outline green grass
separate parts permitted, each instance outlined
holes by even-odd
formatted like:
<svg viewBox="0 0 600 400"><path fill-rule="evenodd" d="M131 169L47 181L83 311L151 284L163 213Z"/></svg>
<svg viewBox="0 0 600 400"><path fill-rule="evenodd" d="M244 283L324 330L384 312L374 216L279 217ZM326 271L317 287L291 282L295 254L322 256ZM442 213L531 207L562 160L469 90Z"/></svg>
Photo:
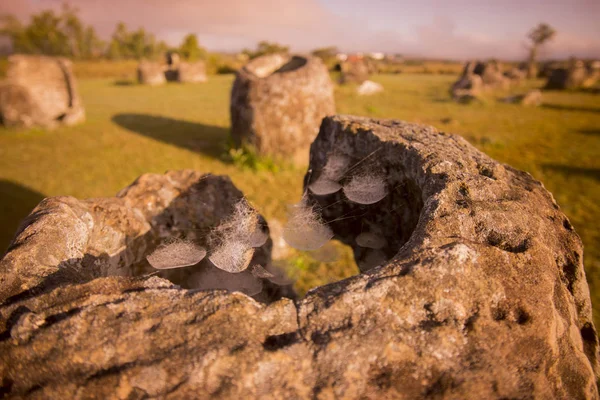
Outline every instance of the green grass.
<svg viewBox="0 0 600 400"><path fill-rule="evenodd" d="M47 132L35 130L15 132L0 129L0 249L6 247L21 218L44 196L69 195L81 198L113 195L141 174L149 172L161 173L170 169L193 168L201 171L230 175L233 181L267 217L284 221L286 205L297 201L301 194L304 170L287 167L275 168L268 161L265 166L251 154L238 154L228 161L222 155L227 152L229 94L233 76L211 76L209 83L197 85L169 85L153 88L134 85L115 85L115 80L81 80L79 86L87 111L87 121L84 125ZM493 158L529 172L551 191L585 243L585 263L594 302L600 307L600 123L600 95L591 93L559 92L544 93L545 107L533 108L501 103L490 97L483 104L461 105L450 102L448 92L453 76L424 74L379 75L373 79L384 85L386 92L370 97L358 97L350 86L336 89L338 113L400 119L430 124L443 130L460 134ZM289 264L299 279L298 288L303 291L316 285L346 276L356 271L345 247L336 263L318 261L319 256L297 253L290 258ZM529 86L542 86L539 80Z"/></svg>

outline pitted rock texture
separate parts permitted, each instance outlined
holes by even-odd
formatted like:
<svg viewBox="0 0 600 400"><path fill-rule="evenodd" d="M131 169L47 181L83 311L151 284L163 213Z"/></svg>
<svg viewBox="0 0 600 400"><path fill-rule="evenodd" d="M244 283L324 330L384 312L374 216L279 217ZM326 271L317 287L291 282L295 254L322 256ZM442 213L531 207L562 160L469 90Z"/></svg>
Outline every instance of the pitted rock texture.
<svg viewBox="0 0 600 400"><path fill-rule="evenodd" d="M207 81L206 66L203 61L199 61L195 62L182 62L178 64L177 69L177 81L183 83L198 83Z"/></svg>
<svg viewBox="0 0 600 400"><path fill-rule="evenodd" d="M27 297L70 284L78 284L101 277L120 276L140 276L155 273L185 288L243 288L253 284L263 283L264 290L254 298L267 302L278 298L289 291L264 282L257 283L249 270L235 275L235 279L226 279L229 274L217 269L206 259L193 267L155 271L145 258L161 244L176 239L187 240L207 249L211 246L209 233L233 212L235 204L244 196L234 187L229 178L202 174L194 170L170 171L166 175L149 174L143 175L113 198L78 200L71 197L58 197L45 199L22 224L7 253L0 263L0 302L14 295ZM270 265L272 241L268 240L262 247L257 248L251 264ZM268 230L265 219L259 216L264 229Z"/></svg>
<svg viewBox="0 0 600 400"><path fill-rule="evenodd" d="M496 89L507 89L512 82L518 83L518 79L513 79L509 76L503 75L501 64L493 60L486 62L467 62L460 77L451 87L451 93L455 100L466 102L468 99L480 96L482 92Z"/></svg>
<svg viewBox="0 0 600 400"><path fill-rule="evenodd" d="M568 68L557 68L551 71L544 89L566 90L564 89L578 89L587 86L593 86L595 81L593 72L589 73L584 64L581 60L570 59ZM584 85L588 77L592 78L591 82Z"/></svg>
<svg viewBox="0 0 600 400"><path fill-rule="evenodd" d="M0 120L7 127L27 128L37 126L51 128L61 125L72 125L85 121L85 112L81 99L78 94L76 81L72 69L72 64L70 60L64 58L28 55L13 55L8 58L9 62L5 81L0 84Z"/></svg>
<svg viewBox="0 0 600 400"><path fill-rule="evenodd" d="M482 77L484 87L491 88L497 88L506 89L510 84L510 80L503 74L502 70L502 66L499 62L494 60L492 60L485 62L477 62L473 69L473 73Z"/></svg>
<svg viewBox="0 0 600 400"><path fill-rule="evenodd" d="M353 83L357 84L361 84L369 79L370 74L374 72L374 68L370 68L370 66L375 64L373 64L364 59L356 59L347 61L340 64L340 69L341 73L340 78L340 83L343 84Z"/></svg>
<svg viewBox="0 0 600 400"><path fill-rule="evenodd" d="M524 69L518 67L514 67L504 72L504 76L509 79L511 83L518 84L522 82L527 79L527 71Z"/></svg>
<svg viewBox="0 0 600 400"><path fill-rule="evenodd" d="M206 66L204 61L189 62L181 61L179 59L179 55L175 53L169 53L167 56L167 64L164 70L164 75L167 81L171 82L190 83L198 83L207 81Z"/></svg>
<svg viewBox="0 0 600 400"><path fill-rule="evenodd" d="M366 319L368 315L390 313L385 323L372 323L397 337L371 338L399 352L396 361L389 352L377 365L387 364L386 385L412 397L484 398L597 398L598 340L592 320L591 304L582 261L583 250L581 240L550 194L528 174L498 163L475 149L462 138L424 126L396 121L341 116L325 119L319 135L311 147L311 170L306 183L317 177L331 155L348 157L363 168L386 171L389 195L377 204L362 206L346 200L341 192L327 196L310 196L332 228L337 238L353 247L358 264L369 259L371 250L356 245L355 236L375 225L389 243L381 250L388 259L362 277L362 293L353 295L364 300L373 289L387 293L379 308L358 313ZM335 300L329 299L327 308L317 318L334 326ZM353 324L347 335L367 328L354 317L345 317ZM366 309L370 306L354 304L346 297L348 307ZM338 291L349 296L347 287ZM415 375L425 379L421 385Z"/></svg>
<svg viewBox="0 0 600 400"><path fill-rule="evenodd" d="M319 58L306 56L294 56L283 54L273 54L256 58L239 70L232 88L230 111L232 127L232 137L237 145L247 144L253 146L259 154L283 158L302 164L307 164L308 150L311 143L317 135L321 121L324 117L335 113L333 86L326 67Z"/></svg>
<svg viewBox="0 0 600 400"><path fill-rule="evenodd" d="M362 207L344 200L341 193L308 199L323 206L322 217L330 221L337 238L351 245L360 262L362 252L353 239L370 223L382 230L388 242L382 251L390 260L352 278L311 290L304 299L294 302L284 299L265 305L235 292L184 290L159 277L104 277L80 283L42 287L32 266L44 252L35 252L35 224L23 230L0 267L3 273L20 270L21 281L9 285L3 280L0 314L0 371L3 392L14 397L45 398L291 398L384 398L415 399L598 398L596 379L598 348L582 261L582 242L545 188L527 174L495 162L460 138L422 125L340 116L326 119L311 149L311 164L306 183L317 177L331 154L350 157L356 164L344 180L364 166L383 169L390 194L378 203ZM70 239L59 245L69 258L78 245ZM156 203L127 193L121 197L151 205ZM58 216L52 225L58 230L86 229L62 225ZM68 207L71 215L83 215L76 207Z"/></svg>
<svg viewBox="0 0 600 400"><path fill-rule="evenodd" d="M166 76L168 72L160 63L156 62L146 61L145 60L140 62L137 69L137 73L138 83L152 86L156 86L164 84L167 82Z"/></svg>

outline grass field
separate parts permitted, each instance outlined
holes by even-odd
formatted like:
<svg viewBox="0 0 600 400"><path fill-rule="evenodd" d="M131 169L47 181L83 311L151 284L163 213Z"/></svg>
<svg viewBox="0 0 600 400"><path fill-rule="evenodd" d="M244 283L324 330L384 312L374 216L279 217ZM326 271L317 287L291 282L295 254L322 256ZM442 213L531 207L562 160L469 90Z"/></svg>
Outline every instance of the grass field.
<svg viewBox="0 0 600 400"><path fill-rule="evenodd" d="M286 205L299 200L304 170L285 168L278 172L254 172L224 161L222 157L227 139L229 123L228 105L233 75L219 75L200 85L170 85L154 88L116 83L114 79L80 80L80 89L87 111L87 122L80 126L47 132L36 130L14 132L0 129L0 254L7 245L20 220L45 196L70 195L81 198L113 195L142 173L188 168L219 174L227 174L267 218L284 219ZM482 104L460 105L449 101L448 88L455 77L447 75L415 74L379 75L373 79L383 84L387 91L372 97L358 97L350 86L336 89L337 108L340 113L399 119L430 124L443 130L460 134L493 158L529 172L551 191L585 243L585 263L595 305L600 306L600 93L544 92L544 107L532 108L498 102L492 97ZM290 259L301 290L352 274L355 270L347 250L342 251L338 262L328 263L316 261L321 255L298 253ZM529 86L542 86L540 81Z"/></svg>

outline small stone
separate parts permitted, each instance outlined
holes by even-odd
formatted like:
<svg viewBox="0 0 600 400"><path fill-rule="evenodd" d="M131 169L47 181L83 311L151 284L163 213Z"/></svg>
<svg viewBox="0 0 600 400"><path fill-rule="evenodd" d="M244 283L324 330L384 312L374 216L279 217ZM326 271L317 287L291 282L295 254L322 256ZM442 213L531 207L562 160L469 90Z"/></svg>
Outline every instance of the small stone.
<svg viewBox="0 0 600 400"><path fill-rule="evenodd" d="M367 96L382 92L384 91L384 89L382 85L378 83L368 80L362 83L357 89L358 94L363 96Z"/></svg>

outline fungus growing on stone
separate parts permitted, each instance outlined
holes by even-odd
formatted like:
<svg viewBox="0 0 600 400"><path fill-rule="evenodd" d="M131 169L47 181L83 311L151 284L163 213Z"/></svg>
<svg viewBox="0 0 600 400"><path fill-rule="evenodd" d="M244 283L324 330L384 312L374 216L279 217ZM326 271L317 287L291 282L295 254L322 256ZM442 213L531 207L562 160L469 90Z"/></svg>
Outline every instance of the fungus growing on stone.
<svg viewBox="0 0 600 400"><path fill-rule="evenodd" d="M274 278L275 276L260 265L258 264L257 264L253 266L252 265L251 270L252 274L256 277L261 278Z"/></svg>
<svg viewBox="0 0 600 400"><path fill-rule="evenodd" d="M209 255L209 260L218 268L231 273L238 273L244 271L249 265L254 254L254 248L245 243L237 241L228 241L230 242L225 242Z"/></svg>
<svg viewBox="0 0 600 400"><path fill-rule="evenodd" d="M369 173L363 173L353 176L352 178L343 188L344 193L349 200L355 203L362 204L373 204L378 202L384 198L387 194L386 184L384 178L380 175Z"/></svg>
<svg viewBox="0 0 600 400"><path fill-rule="evenodd" d="M214 229L211 233L211 242L218 242L236 241L241 243L245 243L250 247L260 247L268 239L268 235L262 231L262 227L259 218L258 214L250 205L245 198L243 198L235 204L232 214Z"/></svg>
<svg viewBox="0 0 600 400"><path fill-rule="evenodd" d="M340 190L342 187L339 183L339 181L345 174L350 164L350 158L340 155L331 155L328 159L319 177L312 183L308 186L311 192L317 195L325 195L332 194Z"/></svg>
<svg viewBox="0 0 600 400"><path fill-rule="evenodd" d="M288 220L284 228L283 237L286 242L291 246L300 250L315 250L321 247L329 241L334 235L330 227L323 222L315 210L313 206L307 205L305 199L299 203L289 208Z"/></svg>
<svg viewBox="0 0 600 400"><path fill-rule="evenodd" d="M258 214L248 203L244 198L235 205L234 210L231 216L213 230L211 234L210 242L213 247L208 259L218 268L231 273L238 273L247 269L254 254L254 248L262 246L268 239L268 234L262 230Z"/></svg>
<svg viewBox="0 0 600 400"><path fill-rule="evenodd" d="M257 228L250 235L248 241L250 245L250 246L255 248L263 246L267 241L269 237L268 233L264 232L259 225Z"/></svg>
<svg viewBox="0 0 600 400"><path fill-rule="evenodd" d="M383 236L373 232L366 231L361 233L357 236L356 236L355 240L358 245L362 247L376 249L380 249L384 247L387 243L386 239Z"/></svg>
<svg viewBox="0 0 600 400"><path fill-rule="evenodd" d="M156 269L170 269L186 267L199 263L206 255L206 250L202 247L196 245L188 241L177 240L159 246L154 252L147 256L147 259L151 266Z"/></svg>
<svg viewBox="0 0 600 400"><path fill-rule="evenodd" d="M316 195L327 195L335 193L339 191L343 187L337 182L321 176L314 182L309 185L309 188L312 193Z"/></svg>

